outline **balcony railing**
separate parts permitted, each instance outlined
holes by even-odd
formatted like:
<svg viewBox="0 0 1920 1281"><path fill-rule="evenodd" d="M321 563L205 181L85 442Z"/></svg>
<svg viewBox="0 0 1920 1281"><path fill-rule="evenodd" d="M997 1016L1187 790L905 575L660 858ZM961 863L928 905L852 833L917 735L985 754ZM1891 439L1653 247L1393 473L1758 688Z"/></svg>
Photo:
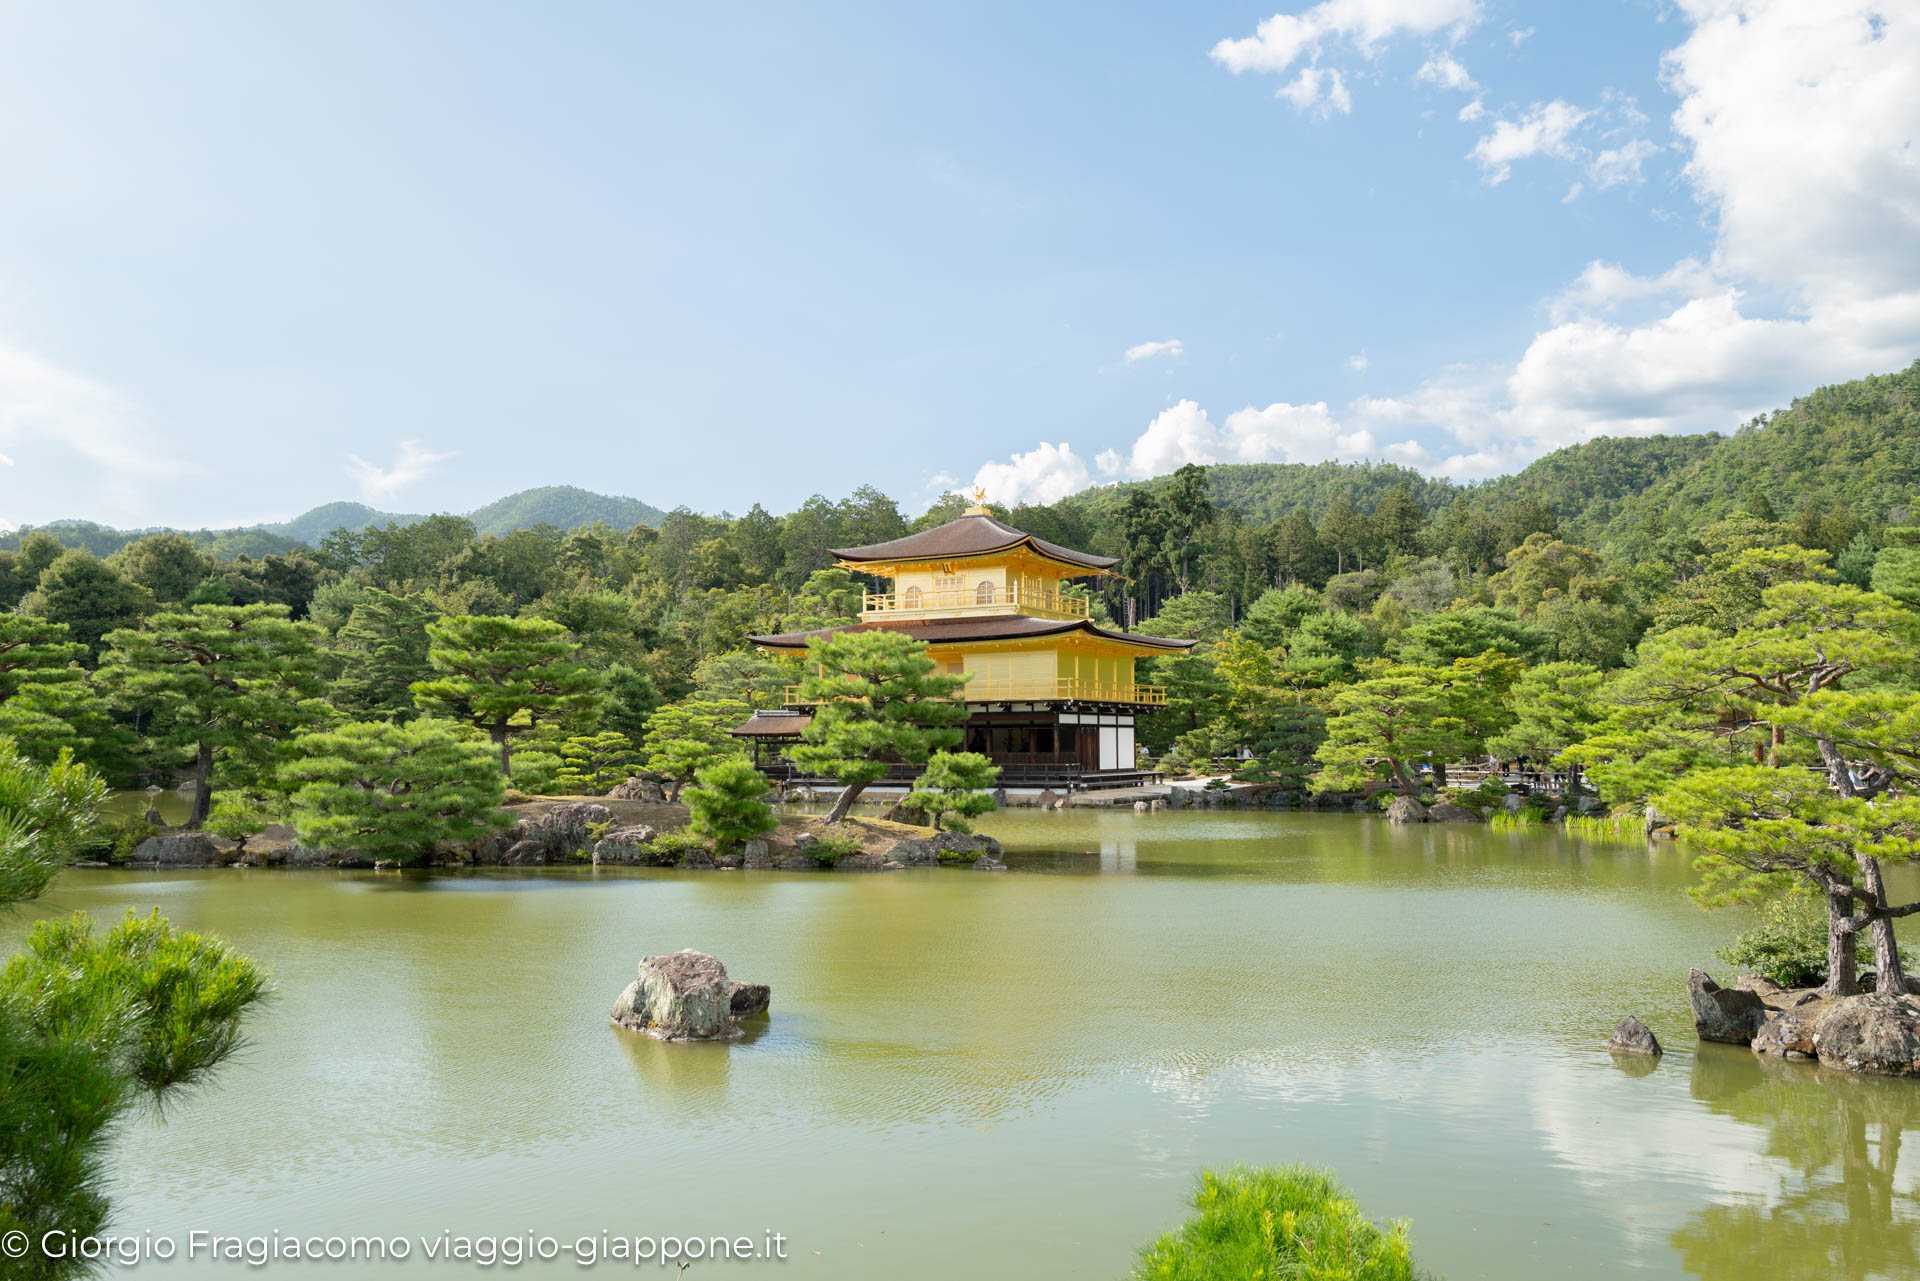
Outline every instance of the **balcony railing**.
<svg viewBox="0 0 1920 1281"><path fill-rule="evenodd" d="M909 590L902 592L864 594L863 614L868 618L989 615L1015 613L1054 619L1090 618L1090 603L1085 599L1047 591L996 586L984 594L979 588L952 590Z"/></svg>
<svg viewBox="0 0 1920 1281"><path fill-rule="evenodd" d="M1166 687L1161 685L1098 682L1065 677L1048 680L1013 680L993 681L976 676L967 684L963 697L968 703L1044 701L1068 700L1159 707L1167 704ZM800 686L786 686L785 701L788 706L811 706L810 701L799 696Z"/></svg>

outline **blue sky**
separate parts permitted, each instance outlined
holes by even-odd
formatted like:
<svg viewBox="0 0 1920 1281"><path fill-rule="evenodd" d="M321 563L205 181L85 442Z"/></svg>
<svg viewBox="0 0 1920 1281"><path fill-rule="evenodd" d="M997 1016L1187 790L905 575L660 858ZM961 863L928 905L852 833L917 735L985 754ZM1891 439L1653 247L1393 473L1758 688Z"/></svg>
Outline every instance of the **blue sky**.
<svg viewBox="0 0 1920 1281"><path fill-rule="evenodd" d="M979 480L1003 503L1206 461L1395 458L1437 474L1477 479L1595 434L1725 429L1818 383L1902 366L1920 353L1920 13L1848 0L1693 0L1577 5L1458 0L1098 6L229 5L0 6L0 520L219 525L280 518L340 497L400 510L465 510L522 487L560 482L705 510L774 509L874 482L916 511L944 487Z"/></svg>

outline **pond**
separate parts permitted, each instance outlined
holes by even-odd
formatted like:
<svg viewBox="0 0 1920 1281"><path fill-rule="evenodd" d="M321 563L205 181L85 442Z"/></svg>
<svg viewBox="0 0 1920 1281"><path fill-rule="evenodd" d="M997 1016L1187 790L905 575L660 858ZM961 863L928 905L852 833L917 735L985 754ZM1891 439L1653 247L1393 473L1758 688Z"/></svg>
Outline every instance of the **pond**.
<svg viewBox="0 0 1920 1281"><path fill-rule="evenodd" d="M111 1163L118 1230L239 1234L785 1234L784 1276L827 1278L1121 1278L1140 1243L1177 1222L1197 1170L1229 1162L1308 1162L1334 1166L1372 1215L1409 1218L1421 1263L1451 1278L1910 1276L1920 1269L1920 1181L1900 1139L1920 1118L1920 1084L1842 1078L1693 1041L1682 983L1741 923L1691 905L1680 851L1457 826L1408 827L1344 814L1084 811L998 813L981 825L1008 845L1009 873L933 869L875 875L572 870L427 873L70 871L32 913L160 908L182 926L217 931L271 968L279 996L254 1022L251 1048L209 1088L127 1128ZM726 1045L665 1045L609 1027L605 1012L642 955L685 947L715 952L737 977L772 984L774 1017L757 1038ZM1628 1011L1650 1023L1670 1052L1656 1066L1616 1064L1598 1045ZM430 1271L418 1257L405 1265L302 1264L332 1277ZM518 1269L523 1276L578 1273L564 1261Z"/></svg>

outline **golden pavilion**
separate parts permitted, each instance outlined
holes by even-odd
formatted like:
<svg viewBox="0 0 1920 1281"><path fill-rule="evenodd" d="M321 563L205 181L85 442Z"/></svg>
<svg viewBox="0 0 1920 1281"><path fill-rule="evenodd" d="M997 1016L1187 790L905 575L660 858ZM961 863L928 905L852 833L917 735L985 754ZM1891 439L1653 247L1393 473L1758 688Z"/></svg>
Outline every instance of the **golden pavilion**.
<svg viewBox="0 0 1920 1281"><path fill-rule="evenodd" d="M970 708L962 749L982 753L1000 765L1002 785L1083 788L1126 786L1148 780L1135 763L1135 716L1166 704L1165 688L1135 681L1138 658L1188 651L1195 642L1146 636L1095 626L1087 599L1062 592L1070 580L1116 576L1116 560L1066 549L1013 528L994 516L977 501L953 522L881 544L830 550L838 566L888 580L890 590L865 593L861 621L834 629L749 637L762 650L779 653L803 652L811 637L882 628L926 641L930 656L944 671L968 677L963 696ZM754 742L756 762L775 778L797 776L782 754L811 720L811 710L790 691L786 708L761 710L733 733ZM919 771L902 768L902 781Z"/></svg>

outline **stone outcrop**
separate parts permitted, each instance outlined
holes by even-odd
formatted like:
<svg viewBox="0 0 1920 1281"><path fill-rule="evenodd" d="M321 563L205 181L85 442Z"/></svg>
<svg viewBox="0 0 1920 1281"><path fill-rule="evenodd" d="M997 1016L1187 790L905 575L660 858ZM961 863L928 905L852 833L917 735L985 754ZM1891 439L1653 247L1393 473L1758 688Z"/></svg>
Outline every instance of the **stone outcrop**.
<svg viewBox="0 0 1920 1281"><path fill-rule="evenodd" d="M1810 1040L1821 1064L1849 1071L1894 1076L1920 1076L1920 1000L1911 995L1885 995L1869 994L1831 999L1814 1022Z"/></svg>
<svg viewBox="0 0 1920 1281"><path fill-rule="evenodd" d="M649 824L630 824L609 831L593 845L592 861L596 865L654 865L673 861L654 854L651 844L658 836L657 830Z"/></svg>
<svg viewBox="0 0 1920 1281"><path fill-rule="evenodd" d="M928 837L902 840L880 855L858 855L840 859L838 866L884 866L889 863L905 866L928 866L945 863L975 863L981 857L997 858L1004 852L999 843L991 837L943 831Z"/></svg>
<svg viewBox="0 0 1920 1281"><path fill-rule="evenodd" d="M1386 815L1388 821L1396 823L1411 823L1428 821L1428 813L1425 807L1412 797L1402 796L1395 799L1387 808Z"/></svg>
<svg viewBox="0 0 1920 1281"><path fill-rule="evenodd" d="M768 985L729 981L731 1015L736 1019L760 1016L768 1013L770 1002L770 989Z"/></svg>
<svg viewBox="0 0 1920 1281"><path fill-rule="evenodd" d="M1734 1044L1750 1044L1769 1015L1768 1009L1756 992L1722 988L1703 972L1696 969L1690 972L1688 983L1688 998L1699 1039Z"/></svg>
<svg viewBox="0 0 1920 1281"><path fill-rule="evenodd" d="M1752 1048L1756 1053L1788 1058L1809 1059L1817 1057L1812 1035L1818 1020L1837 998L1813 994L1801 1003L1778 1009L1761 1028L1753 1039Z"/></svg>
<svg viewBox="0 0 1920 1281"><path fill-rule="evenodd" d="M765 839L754 838L745 842L742 853L742 865L746 868L769 868L774 865L769 844Z"/></svg>
<svg viewBox="0 0 1920 1281"><path fill-rule="evenodd" d="M1469 809L1446 802L1440 802L1426 809L1427 820L1431 822L1458 823L1477 823L1482 821L1480 815Z"/></svg>
<svg viewBox="0 0 1920 1281"><path fill-rule="evenodd" d="M158 867L199 867L224 865L229 859L228 851L205 832L179 832L150 837L140 843L132 852L131 859L135 864Z"/></svg>
<svg viewBox="0 0 1920 1281"><path fill-rule="evenodd" d="M587 861L596 842L589 828L611 823L612 815L606 806L591 802L565 802L540 813L521 818L509 828L478 840L474 846L476 862L485 863L533 864Z"/></svg>
<svg viewBox="0 0 1920 1281"><path fill-rule="evenodd" d="M1661 1056L1663 1050L1653 1032L1635 1017L1630 1015L1623 1018L1605 1044L1605 1048L1613 1053Z"/></svg>
<svg viewBox="0 0 1920 1281"><path fill-rule="evenodd" d="M666 802L665 790L659 782L650 778L636 776L628 778L608 791L607 796L611 799L631 800L658 804Z"/></svg>
<svg viewBox="0 0 1920 1281"><path fill-rule="evenodd" d="M722 963L709 955L690 950L641 959L636 980L619 995L610 1013L613 1023L669 1041L730 1039L740 1034L732 1012L733 986Z"/></svg>
<svg viewBox="0 0 1920 1281"><path fill-rule="evenodd" d="M988 871L1007 871L1007 865L999 859L988 855L981 855L972 865L975 870Z"/></svg>

